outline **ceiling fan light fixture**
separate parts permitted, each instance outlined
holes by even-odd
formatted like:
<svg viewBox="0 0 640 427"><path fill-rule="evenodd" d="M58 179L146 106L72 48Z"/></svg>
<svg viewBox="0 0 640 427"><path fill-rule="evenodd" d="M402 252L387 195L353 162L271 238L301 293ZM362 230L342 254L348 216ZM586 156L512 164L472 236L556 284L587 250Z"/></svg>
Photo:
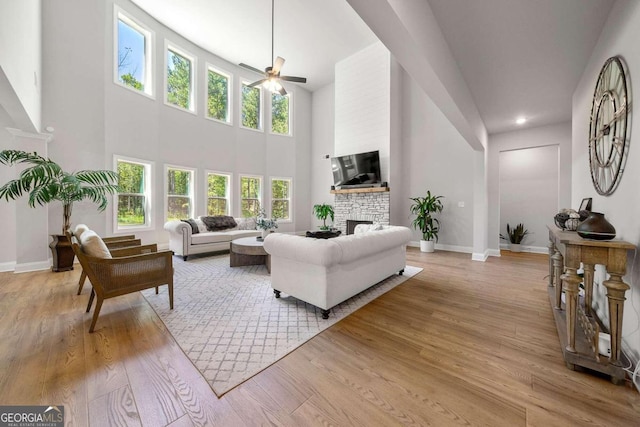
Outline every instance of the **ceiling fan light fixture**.
<svg viewBox="0 0 640 427"><path fill-rule="evenodd" d="M263 87L271 92L277 92L281 91L282 87L277 78L273 77L267 80L263 83Z"/></svg>

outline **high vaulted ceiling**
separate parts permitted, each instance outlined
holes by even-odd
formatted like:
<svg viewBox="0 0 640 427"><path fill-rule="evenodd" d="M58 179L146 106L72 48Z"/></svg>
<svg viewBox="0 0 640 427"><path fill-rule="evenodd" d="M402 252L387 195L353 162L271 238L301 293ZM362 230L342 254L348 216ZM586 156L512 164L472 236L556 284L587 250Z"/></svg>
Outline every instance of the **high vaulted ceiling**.
<svg viewBox="0 0 640 427"><path fill-rule="evenodd" d="M308 83L302 86L312 91L331 83L334 79L334 64L378 40L345 0L275 0L274 39L274 55L283 57L286 61L281 74L306 77ZM261 70L271 65L271 0L131 0L160 22L201 47L234 64L245 63ZM246 77L258 77L248 71Z"/></svg>
<svg viewBox="0 0 640 427"><path fill-rule="evenodd" d="M572 94L600 34L614 0L428 0L445 38L468 86L489 134L515 129L515 116L524 116L529 120L525 126L536 126L570 120ZM275 55L286 59L282 74L308 77L307 89L313 91L333 81L335 63L378 40L345 0L275 0ZM178 2L171 0L131 0L157 20L203 48L233 63L243 62L261 69L271 64L271 2L267 0L187 0Z"/></svg>

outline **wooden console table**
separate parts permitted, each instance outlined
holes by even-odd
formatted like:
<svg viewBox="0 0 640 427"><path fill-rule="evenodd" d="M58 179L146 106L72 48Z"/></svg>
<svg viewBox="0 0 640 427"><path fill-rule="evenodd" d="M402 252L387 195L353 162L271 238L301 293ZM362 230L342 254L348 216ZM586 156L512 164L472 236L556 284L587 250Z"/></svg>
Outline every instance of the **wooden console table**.
<svg viewBox="0 0 640 427"><path fill-rule="evenodd" d="M569 369L574 369L576 365L610 375L613 383L620 383L626 376L622 365L628 361L621 359L621 339L625 293L630 287L621 280L626 272L627 252L636 248L633 244L619 240L604 241L584 239L574 232L560 230L554 225L548 225L549 233L549 296L552 306L565 361ZM591 308L592 303L594 268L596 264L604 265L611 278L602 283L607 289L607 296L609 311L609 323L608 328L611 338L611 354L609 358L601 358L598 352L598 333L601 323ZM584 271L584 285L585 291L584 304L579 304L578 292L581 279L577 272L582 261ZM565 309L562 308L561 296L563 287L566 295ZM579 319L582 328L576 328Z"/></svg>

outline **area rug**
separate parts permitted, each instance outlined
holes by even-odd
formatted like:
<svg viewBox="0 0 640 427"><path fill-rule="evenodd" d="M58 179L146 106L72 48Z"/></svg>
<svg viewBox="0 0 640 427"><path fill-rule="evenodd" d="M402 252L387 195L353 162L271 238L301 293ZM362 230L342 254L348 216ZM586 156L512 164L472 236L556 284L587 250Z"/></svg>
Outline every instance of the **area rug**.
<svg viewBox="0 0 640 427"><path fill-rule="evenodd" d="M162 320L181 348L208 382L219 397L280 359L319 333L369 302L420 272L421 268L406 266L404 276L394 275L332 309L329 319L322 319L320 309L284 294L280 299L274 298L269 275L265 266L229 267L229 254L213 256L193 256L186 262L174 256L174 310L168 310L167 286L161 287L158 296L152 288L142 293Z"/></svg>

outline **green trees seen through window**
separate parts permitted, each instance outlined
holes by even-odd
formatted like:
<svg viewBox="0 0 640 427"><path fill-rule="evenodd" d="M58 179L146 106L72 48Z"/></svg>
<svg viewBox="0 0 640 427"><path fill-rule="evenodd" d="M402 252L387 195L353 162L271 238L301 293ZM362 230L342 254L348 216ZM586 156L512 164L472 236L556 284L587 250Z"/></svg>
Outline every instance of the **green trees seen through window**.
<svg viewBox="0 0 640 427"><path fill-rule="evenodd" d="M272 200L271 201L271 218L290 220L290 193L291 181L288 179L273 179L271 183Z"/></svg>
<svg viewBox="0 0 640 427"><path fill-rule="evenodd" d="M192 208L191 210L192 196L191 191L192 171L169 168L167 171L167 193L168 201L167 220L182 219L186 219L191 217Z"/></svg>
<svg viewBox="0 0 640 427"><path fill-rule="evenodd" d="M229 122L228 106L229 102L228 94L229 82L229 78L226 76L212 70L208 70L208 89L207 112L208 117L227 122Z"/></svg>
<svg viewBox="0 0 640 427"><path fill-rule="evenodd" d="M261 179L257 177L241 177L240 181L241 211L242 217L256 217L260 210Z"/></svg>
<svg viewBox="0 0 640 427"><path fill-rule="evenodd" d="M274 133L288 135L289 133L289 95L283 96L278 93L272 93L272 132Z"/></svg>
<svg viewBox="0 0 640 427"><path fill-rule="evenodd" d="M117 166L118 179L117 222L119 226L133 226L145 224L145 209L146 205L145 190L145 166L141 164L133 163L122 161L118 161Z"/></svg>
<svg viewBox="0 0 640 427"><path fill-rule="evenodd" d="M228 204L228 195L229 175L224 175L209 173L207 179L208 188L207 191L207 215L213 216L216 215L229 215Z"/></svg>
<svg viewBox="0 0 640 427"><path fill-rule="evenodd" d="M260 116L260 110L261 106L260 99L260 89L256 87L251 88L244 84L242 86L242 126L253 129L261 129Z"/></svg>
<svg viewBox="0 0 640 427"><path fill-rule="evenodd" d="M191 75L192 61L177 53L169 49L167 52L167 102L174 105L190 110L193 110L191 103L191 94L192 88Z"/></svg>

